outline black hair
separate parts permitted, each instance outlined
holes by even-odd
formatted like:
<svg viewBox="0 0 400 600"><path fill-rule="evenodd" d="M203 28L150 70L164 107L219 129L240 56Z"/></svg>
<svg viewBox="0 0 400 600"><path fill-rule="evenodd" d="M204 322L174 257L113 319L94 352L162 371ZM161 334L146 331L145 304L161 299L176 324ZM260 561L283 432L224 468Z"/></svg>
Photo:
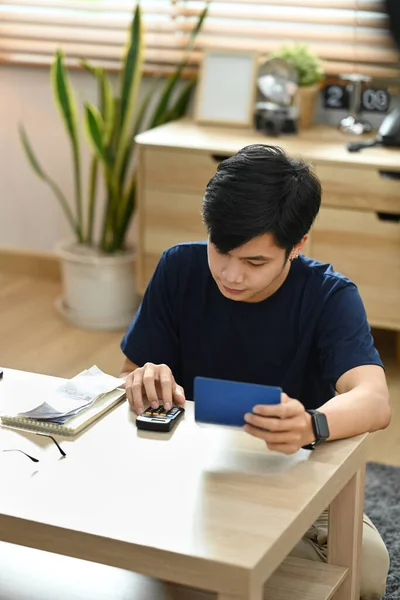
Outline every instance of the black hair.
<svg viewBox="0 0 400 600"><path fill-rule="evenodd" d="M277 245L286 250L286 259L290 252L308 232L319 210L321 202L321 184L308 165L300 160L289 157L280 147L260 144L245 146L236 154L222 161L218 166L217 171L207 185L203 199L202 216L211 241L220 253L226 253L265 233L272 233Z"/></svg>

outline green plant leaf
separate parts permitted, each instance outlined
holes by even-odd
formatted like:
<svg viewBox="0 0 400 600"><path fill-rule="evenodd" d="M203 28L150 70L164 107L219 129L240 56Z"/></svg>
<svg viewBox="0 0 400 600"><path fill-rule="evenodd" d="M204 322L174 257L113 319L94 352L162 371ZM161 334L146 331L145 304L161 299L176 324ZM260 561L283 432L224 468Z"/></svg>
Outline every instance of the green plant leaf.
<svg viewBox="0 0 400 600"><path fill-rule="evenodd" d="M24 126L21 123L19 126L19 134L21 142L29 162L32 168L37 175L39 177L44 180L47 178L39 163L37 159L30 143Z"/></svg>
<svg viewBox="0 0 400 600"><path fill-rule="evenodd" d="M115 104L113 94L113 92L109 78L102 68L99 75L100 93L101 97L102 115L104 123L104 137L103 141L106 146L110 143L114 131L115 111Z"/></svg>
<svg viewBox="0 0 400 600"><path fill-rule="evenodd" d="M49 177L42 169L36 157L24 127L21 123L19 126L19 134L21 142L29 163L38 177L47 183L60 203L62 209L67 219L79 242L83 241L82 233L78 225L75 220L71 210L65 197L61 190L54 180Z"/></svg>
<svg viewBox="0 0 400 600"><path fill-rule="evenodd" d="M141 79L142 59L142 37L141 14L140 6L137 4L134 14L130 30L130 34L127 49L124 55L124 65L122 74L119 133L116 150L114 178L122 186L121 176L123 169L125 157L128 150L130 135L132 135L132 124L136 100Z"/></svg>
<svg viewBox="0 0 400 600"><path fill-rule="evenodd" d="M92 65L85 59L82 59L79 61L82 68L84 69L92 75L97 78L98 77L98 73L101 69Z"/></svg>
<svg viewBox="0 0 400 600"><path fill-rule="evenodd" d="M77 110L75 100L66 70L64 66L64 54L59 50L56 54L51 71L51 76L55 100L65 126L70 138L72 149L74 170L75 197L77 213L77 220L81 232L83 228L82 201L81 167L79 144L77 130Z"/></svg>
<svg viewBox="0 0 400 600"><path fill-rule="evenodd" d="M149 128L154 128L162 123L166 122L165 115L172 95L180 79L182 72L186 65L191 51L193 47L196 38L201 28L208 11L209 5L208 3L201 12L198 20L190 35L183 59L178 66L176 70L167 80L159 102L155 109Z"/></svg>
<svg viewBox="0 0 400 600"><path fill-rule="evenodd" d="M114 251L124 249L124 241L127 230L129 226L131 217L135 208L136 190L136 178L133 177L127 191L125 192L121 206L122 209L120 213L120 217L115 231L113 247Z"/></svg>
<svg viewBox="0 0 400 600"><path fill-rule="evenodd" d="M65 126L75 146L78 146L77 131L77 111L75 99L73 95L71 86L64 65L64 57L62 52L58 51L56 54L55 60L52 67L52 74L53 90L57 105Z"/></svg>
<svg viewBox="0 0 400 600"><path fill-rule="evenodd" d="M196 75L182 86L182 88L171 109L166 112L164 122L169 122L169 121L178 119L185 115L191 98L192 91L196 84L197 79Z"/></svg>
<svg viewBox="0 0 400 600"><path fill-rule="evenodd" d="M124 158L124 162L121 175L121 181L125 181L126 176L133 154L135 146L135 137L141 130L143 126L150 102L154 95L162 76L157 76L150 86L144 98L143 98L136 116L133 132L130 138L128 147Z"/></svg>
<svg viewBox="0 0 400 600"><path fill-rule="evenodd" d="M93 242L93 233L95 216L96 202L97 176L99 161L96 154L94 154L91 159L89 189L88 211L87 220L87 230L86 241L90 246Z"/></svg>
<svg viewBox="0 0 400 600"><path fill-rule="evenodd" d="M301 86L312 85L324 79L324 74L323 63L307 44L301 43L296 44L284 44L280 49L269 54L269 58L281 58L285 60L294 67L298 75L298 84Z"/></svg>
<svg viewBox="0 0 400 600"><path fill-rule="evenodd" d="M102 162L108 167L110 166L110 161L107 153L107 149L104 144L104 123L101 115L97 107L89 103L85 103L85 132L89 143L93 151Z"/></svg>

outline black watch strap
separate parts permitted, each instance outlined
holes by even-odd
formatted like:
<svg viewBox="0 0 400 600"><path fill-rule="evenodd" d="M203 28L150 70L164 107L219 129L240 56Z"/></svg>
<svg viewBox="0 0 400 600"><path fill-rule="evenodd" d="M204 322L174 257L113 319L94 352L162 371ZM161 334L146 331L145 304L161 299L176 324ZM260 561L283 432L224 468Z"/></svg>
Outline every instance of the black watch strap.
<svg viewBox="0 0 400 600"><path fill-rule="evenodd" d="M330 435L327 419L325 414L316 410L306 410L311 415L311 419L315 440L315 441L307 445L303 446L304 449L312 450L318 445L325 441Z"/></svg>

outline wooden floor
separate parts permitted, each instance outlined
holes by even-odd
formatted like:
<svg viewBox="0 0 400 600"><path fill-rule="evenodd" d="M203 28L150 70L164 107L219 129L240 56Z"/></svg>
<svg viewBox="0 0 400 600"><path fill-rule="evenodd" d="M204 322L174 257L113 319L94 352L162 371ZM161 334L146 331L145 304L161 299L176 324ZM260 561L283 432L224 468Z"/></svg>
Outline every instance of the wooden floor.
<svg viewBox="0 0 400 600"><path fill-rule="evenodd" d="M124 358L118 345L124 332L103 332L82 330L69 325L59 316L54 307L54 302L60 292L58 283L48 279L37 279L0 272L0 366L53 375L70 378L83 369L95 364L103 370L111 374L118 375ZM385 363L391 395L393 415L390 427L386 430L371 436L370 460L400 466L400 365L395 362L395 336L390 332L377 329L374 333L377 346Z"/></svg>

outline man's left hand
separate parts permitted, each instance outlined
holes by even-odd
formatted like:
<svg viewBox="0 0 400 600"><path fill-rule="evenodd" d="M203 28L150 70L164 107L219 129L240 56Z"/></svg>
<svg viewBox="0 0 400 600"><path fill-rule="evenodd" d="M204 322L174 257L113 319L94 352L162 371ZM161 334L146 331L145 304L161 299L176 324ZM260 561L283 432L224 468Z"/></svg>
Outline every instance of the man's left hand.
<svg viewBox="0 0 400 600"><path fill-rule="evenodd" d="M295 399L293 399L283 393L281 396L281 403L274 405L258 405L253 408L253 413L246 413L245 418L246 423L244 430L251 435L264 440L270 450L280 452L288 455L297 452L301 447L314 441L314 436L310 414L306 412L302 403Z"/></svg>

